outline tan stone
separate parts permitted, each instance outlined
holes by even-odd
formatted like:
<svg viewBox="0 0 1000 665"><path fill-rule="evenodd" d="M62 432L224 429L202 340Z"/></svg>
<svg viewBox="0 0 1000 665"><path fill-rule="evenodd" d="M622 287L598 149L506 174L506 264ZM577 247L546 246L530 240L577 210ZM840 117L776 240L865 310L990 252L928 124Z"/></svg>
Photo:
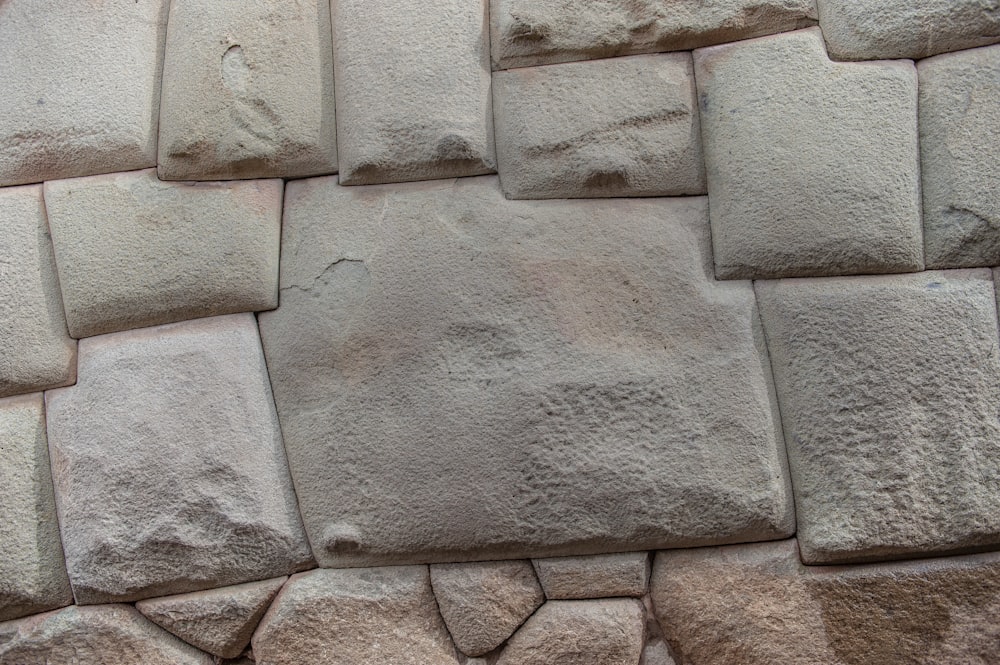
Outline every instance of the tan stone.
<svg viewBox="0 0 1000 665"><path fill-rule="evenodd" d="M641 596L646 593L649 574L650 558L648 552L635 552L602 555L537 559L533 561L539 580L548 599L579 599L624 596Z"/></svg>

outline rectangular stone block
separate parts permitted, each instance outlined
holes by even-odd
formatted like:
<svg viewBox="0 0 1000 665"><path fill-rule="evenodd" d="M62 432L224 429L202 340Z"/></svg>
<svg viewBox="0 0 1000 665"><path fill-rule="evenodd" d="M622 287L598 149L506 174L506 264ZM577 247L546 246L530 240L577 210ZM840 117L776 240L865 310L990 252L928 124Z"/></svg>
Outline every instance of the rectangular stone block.
<svg viewBox="0 0 1000 665"><path fill-rule="evenodd" d="M535 559L533 563L540 582L548 599L580 599L625 596L639 597L646 594L650 567L649 552L630 552L600 555Z"/></svg>

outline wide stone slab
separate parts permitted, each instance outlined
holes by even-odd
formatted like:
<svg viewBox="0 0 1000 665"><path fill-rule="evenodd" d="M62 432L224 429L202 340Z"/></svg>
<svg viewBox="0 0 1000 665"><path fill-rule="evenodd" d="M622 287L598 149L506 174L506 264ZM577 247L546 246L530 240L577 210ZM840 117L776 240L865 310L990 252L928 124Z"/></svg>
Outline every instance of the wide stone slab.
<svg viewBox="0 0 1000 665"><path fill-rule="evenodd" d="M330 12L328 0L306 0L296 3L249 0L232 1L172 1L163 68L163 85L160 111L158 168L160 177L170 180L188 179L203 180L241 178L298 177L336 172L337 156Z"/></svg>
<svg viewBox="0 0 1000 665"><path fill-rule="evenodd" d="M493 78L499 174L505 194L512 199L681 195L704 194L706 189L691 56L687 53L637 56L497 72Z"/></svg>
<svg viewBox="0 0 1000 665"><path fill-rule="evenodd" d="M70 335L77 338L201 317L275 308L278 302L278 266L283 182L279 180L215 183L168 183L158 180L154 169L135 172L45 182L45 201Z"/></svg>
<svg viewBox="0 0 1000 665"><path fill-rule="evenodd" d="M641 596L646 593L651 559L646 551L600 555L535 559L533 563L546 597L550 599L580 599L625 596Z"/></svg>
<svg viewBox="0 0 1000 665"><path fill-rule="evenodd" d="M47 393L47 416L56 497L69 574L77 603L88 604L117 600L126 601L211 588L284 575L310 567L312 561L296 507L253 315L248 314L211 318L90 338L81 342L79 384Z"/></svg>
<svg viewBox="0 0 1000 665"><path fill-rule="evenodd" d="M795 493L799 541L805 563L865 561L972 550L1000 545L1000 420L1000 357L994 289L989 270L929 272L911 275L757 282L757 290L772 358Z"/></svg>
<svg viewBox="0 0 1000 665"><path fill-rule="evenodd" d="M827 58L820 29L812 29L697 50L694 59L700 102L717 277L721 279L881 273L921 270L923 263L920 209L916 70L911 62L833 63Z"/></svg>
<svg viewBox="0 0 1000 665"><path fill-rule="evenodd" d="M326 567L522 558L779 538L795 529L780 437L776 429L764 347L750 283L717 283L712 278L705 198L527 202L504 200L494 177L386 187L339 187L333 177L292 182L287 186L281 261L281 308L260 315L263 341L301 509L318 561Z"/></svg>

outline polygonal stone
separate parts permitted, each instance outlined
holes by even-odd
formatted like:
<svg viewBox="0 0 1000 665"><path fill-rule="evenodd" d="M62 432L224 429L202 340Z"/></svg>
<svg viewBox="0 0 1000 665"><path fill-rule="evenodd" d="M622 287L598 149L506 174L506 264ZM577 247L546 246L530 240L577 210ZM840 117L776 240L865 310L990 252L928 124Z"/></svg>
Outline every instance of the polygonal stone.
<svg viewBox="0 0 1000 665"><path fill-rule="evenodd" d="M1000 357L993 283L988 269L886 276L757 282L757 290L772 359L795 492L800 547L806 563L865 561L973 550L1000 543L1000 420Z"/></svg>
<svg viewBox="0 0 1000 665"><path fill-rule="evenodd" d="M150 170L49 182L45 183L45 200L70 334L76 338L200 317L276 308L283 181L271 180L223 183L164 183Z"/></svg>
<svg viewBox="0 0 1000 665"><path fill-rule="evenodd" d="M163 41L167 16L167 0L136 0L132 2L67 3L56 11L48 0L8 0L0 4L0 122L0 186L156 166L156 133Z"/></svg>
<svg viewBox="0 0 1000 665"><path fill-rule="evenodd" d="M288 183L281 260L281 308L260 315L262 335L297 493L315 553L323 566L505 559L778 538L794 529L780 438L775 425L764 344L749 283L718 283L712 279L705 198L506 201L493 177L369 188L339 187L333 177Z"/></svg>
<svg viewBox="0 0 1000 665"><path fill-rule="evenodd" d="M85 604L119 600L126 601L229 585L282 575L313 565L296 507L253 315L247 314L211 318L90 338L81 342L79 384L47 393L48 426L56 497L70 580L78 603Z"/></svg>
<svg viewBox="0 0 1000 665"><path fill-rule="evenodd" d="M493 77L497 146L500 178L506 197L517 199L704 194L705 180L691 57L686 53L638 56L497 72Z"/></svg>
<svg viewBox="0 0 1000 665"><path fill-rule="evenodd" d="M695 51L695 67L700 100L717 277L724 279L920 271L923 261L920 211L916 71L910 62L833 63L826 57L819 28Z"/></svg>
<svg viewBox="0 0 1000 665"><path fill-rule="evenodd" d="M925 252L928 267L961 267L992 266L1000 264L1000 115L1000 45L935 56L918 62L920 134Z"/></svg>
<svg viewBox="0 0 1000 665"><path fill-rule="evenodd" d="M641 596L646 593L649 570L649 554L645 551L602 555L537 559L533 561L540 582L548 599L579 599L624 596Z"/></svg>
<svg viewBox="0 0 1000 665"><path fill-rule="evenodd" d="M188 179L204 180L240 178L297 177L335 172L337 160L330 14L328 0L308 0L290 3L261 0L174 2L171 6L163 70L158 169L160 177L171 180Z"/></svg>
<svg viewBox="0 0 1000 665"><path fill-rule="evenodd" d="M388 4L359 0L333 0L333 11L338 139L341 183L353 185L443 178L491 173L496 170L490 95L490 73L486 21L486 0L440 0L430 3L407 0Z"/></svg>

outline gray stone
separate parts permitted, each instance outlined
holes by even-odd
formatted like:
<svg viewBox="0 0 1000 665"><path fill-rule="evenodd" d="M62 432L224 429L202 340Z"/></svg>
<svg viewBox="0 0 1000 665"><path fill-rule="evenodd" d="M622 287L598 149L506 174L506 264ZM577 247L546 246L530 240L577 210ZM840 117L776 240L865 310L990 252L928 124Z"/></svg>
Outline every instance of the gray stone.
<svg viewBox="0 0 1000 665"><path fill-rule="evenodd" d="M278 305L278 266L283 182L279 180L215 183L164 183L151 170L89 177L45 183L45 200L70 334L77 338L207 316L271 309Z"/></svg>
<svg viewBox="0 0 1000 665"><path fill-rule="evenodd" d="M433 3L405 0L389 3L374 3L367 0L333 0L333 11L338 139L341 183L353 185L467 176L495 172L496 166L490 98L490 74L485 0L439 0Z"/></svg>
<svg viewBox="0 0 1000 665"><path fill-rule="evenodd" d="M336 172L337 156L331 30L329 0L306 0L293 3L263 0L215 1L172 1L164 61L159 140L158 172L163 179L214 179L279 177L298 177Z"/></svg>
<svg viewBox="0 0 1000 665"><path fill-rule="evenodd" d="M828 60L818 28L695 51L695 68L700 100L717 277L724 279L903 272L923 269L920 208L916 69L910 62L835 63Z"/></svg>
<svg viewBox="0 0 1000 665"><path fill-rule="evenodd" d="M0 4L0 121L0 186L150 167L156 164L156 132L163 42L167 15L167 0L136 0L132 2L70 2L56 8L47 0L7 0Z"/></svg>
<svg viewBox="0 0 1000 665"><path fill-rule="evenodd" d="M506 640L546 599L529 560L442 564L433 565L430 569L432 586L441 613L456 646L468 656L480 656L493 650Z"/></svg>
<svg viewBox="0 0 1000 665"><path fill-rule="evenodd" d="M806 563L854 562L973 550L1000 544L1000 420L1000 357L993 283L988 270L919 273L910 275L757 282L757 290L771 354L794 486L800 548Z"/></svg>
<svg viewBox="0 0 1000 665"><path fill-rule="evenodd" d="M750 284L712 280L705 198L506 201L494 176L384 187L339 187L333 177L292 182L287 186L281 262L281 308L259 315L263 341L303 518L319 562L330 567L524 558L780 538L793 532L794 523L762 336Z"/></svg>
<svg viewBox="0 0 1000 665"><path fill-rule="evenodd" d="M507 198L519 199L704 194L706 189L691 56L687 53L637 56L497 72L493 77L497 147L500 180Z"/></svg>
<svg viewBox="0 0 1000 665"><path fill-rule="evenodd" d="M70 581L78 604L125 601L205 589L283 575L310 567L312 561L297 511L253 315L245 314L205 319L90 338L81 341L79 384L47 393L48 429L57 504Z"/></svg>
<svg viewBox="0 0 1000 665"><path fill-rule="evenodd" d="M645 551L602 555L537 559L533 562L546 597L550 599L579 599L624 596L643 596L646 592L649 574L649 554Z"/></svg>

